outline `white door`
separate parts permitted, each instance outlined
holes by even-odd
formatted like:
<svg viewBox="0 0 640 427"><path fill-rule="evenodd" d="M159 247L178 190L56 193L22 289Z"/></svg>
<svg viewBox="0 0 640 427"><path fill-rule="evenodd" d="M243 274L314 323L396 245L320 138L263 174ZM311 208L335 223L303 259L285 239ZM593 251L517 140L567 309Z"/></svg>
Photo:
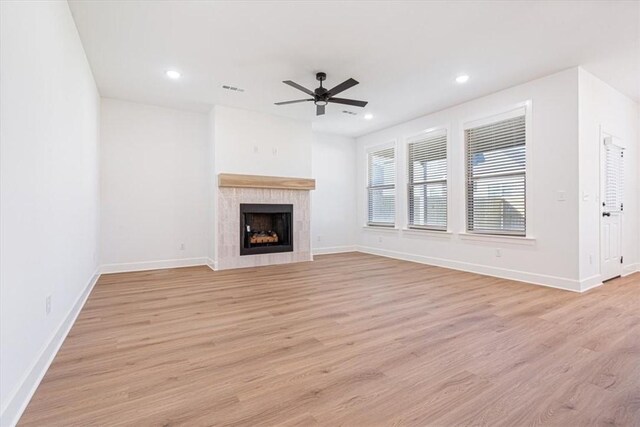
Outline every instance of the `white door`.
<svg viewBox="0 0 640 427"><path fill-rule="evenodd" d="M622 261L621 246L623 207L623 183L624 150L617 138L605 134L602 139L601 159L602 163L601 184L601 246L601 273L603 281L622 275Z"/></svg>

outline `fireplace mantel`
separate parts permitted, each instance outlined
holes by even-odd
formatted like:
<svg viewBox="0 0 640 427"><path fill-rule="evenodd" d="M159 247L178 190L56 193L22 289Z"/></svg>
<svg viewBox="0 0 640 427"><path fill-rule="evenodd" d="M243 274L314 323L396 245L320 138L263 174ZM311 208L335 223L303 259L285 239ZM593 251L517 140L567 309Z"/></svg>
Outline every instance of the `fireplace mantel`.
<svg viewBox="0 0 640 427"><path fill-rule="evenodd" d="M220 173L218 176L218 187L225 187L248 188L278 189L301 190L315 190L315 179L303 178L251 175Z"/></svg>

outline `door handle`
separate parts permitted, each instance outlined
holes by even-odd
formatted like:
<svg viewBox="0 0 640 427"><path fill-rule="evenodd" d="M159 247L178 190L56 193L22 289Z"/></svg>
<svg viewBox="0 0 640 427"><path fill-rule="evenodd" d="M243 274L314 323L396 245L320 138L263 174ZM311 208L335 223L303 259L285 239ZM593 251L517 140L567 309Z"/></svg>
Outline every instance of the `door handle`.
<svg viewBox="0 0 640 427"><path fill-rule="evenodd" d="M609 212L603 212L602 214L603 218L605 216L610 217L611 215L611 213Z"/></svg>

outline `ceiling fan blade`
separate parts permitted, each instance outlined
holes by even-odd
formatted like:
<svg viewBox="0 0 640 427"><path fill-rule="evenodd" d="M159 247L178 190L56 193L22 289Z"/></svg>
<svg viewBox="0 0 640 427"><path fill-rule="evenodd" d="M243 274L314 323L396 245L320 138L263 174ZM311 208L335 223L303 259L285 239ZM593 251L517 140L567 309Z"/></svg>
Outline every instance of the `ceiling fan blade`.
<svg viewBox="0 0 640 427"><path fill-rule="evenodd" d="M311 96L315 96L315 93L308 89L292 81L289 80L285 81L282 82L297 89L302 91Z"/></svg>
<svg viewBox="0 0 640 427"><path fill-rule="evenodd" d="M327 102L354 106L361 107L365 107L368 103L367 101L363 101L347 99L339 98L329 98Z"/></svg>
<svg viewBox="0 0 640 427"><path fill-rule="evenodd" d="M336 86L328 91L329 96L333 96L350 88L358 84L359 84L359 82L352 78L351 78Z"/></svg>
<svg viewBox="0 0 640 427"><path fill-rule="evenodd" d="M283 105L296 103L312 101L315 99L311 98L313 99L305 99L289 101L280 102L276 102L275 105Z"/></svg>
<svg viewBox="0 0 640 427"><path fill-rule="evenodd" d="M325 113L325 105L317 105L316 114L317 116L326 114Z"/></svg>

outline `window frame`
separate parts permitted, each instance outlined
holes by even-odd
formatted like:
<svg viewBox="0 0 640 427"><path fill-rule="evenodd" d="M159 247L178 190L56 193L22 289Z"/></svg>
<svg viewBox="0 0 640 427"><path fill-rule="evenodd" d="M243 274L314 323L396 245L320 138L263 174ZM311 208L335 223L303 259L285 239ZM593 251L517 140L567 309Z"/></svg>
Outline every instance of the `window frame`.
<svg viewBox="0 0 640 427"><path fill-rule="evenodd" d="M405 147L406 187L406 198L405 202L406 212L406 229L411 230L440 233L445 233L450 232L450 226L451 180L450 131L449 126L437 126L425 130L406 139ZM425 225L417 225L411 223L411 212L410 199L412 186L443 182L444 182L446 190L446 226L443 228ZM442 133L445 137L445 152L446 178L439 180L428 180L417 182L411 182L410 145L416 143L440 136Z"/></svg>
<svg viewBox="0 0 640 427"><path fill-rule="evenodd" d="M532 172L533 151L532 136L532 100L527 100L484 115L462 121L460 135L463 146L463 166L462 183L463 189L461 193L463 198L464 214L462 218L461 237L467 236L483 240L506 239L510 241L535 241L534 235L533 212L534 207L533 203L532 188L533 177ZM466 130L491 124L524 115L525 123L525 206L525 234L517 234L481 231L469 230L468 225L469 214L468 173L467 169L468 159L468 153L466 135Z"/></svg>
<svg viewBox="0 0 640 427"><path fill-rule="evenodd" d="M365 228L394 229L397 227L398 196L397 198L398 162L398 153L396 140L393 140L386 143L374 145L366 148L365 153L365 207ZM371 222L369 219L369 209L370 191L372 188L379 189L392 189L394 198L394 219L393 223L383 223ZM394 174L393 179L393 184L388 184L371 187L369 184L370 163L369 158L371 154L377 152L385 150L390 148L393 149Z"/></svg>

